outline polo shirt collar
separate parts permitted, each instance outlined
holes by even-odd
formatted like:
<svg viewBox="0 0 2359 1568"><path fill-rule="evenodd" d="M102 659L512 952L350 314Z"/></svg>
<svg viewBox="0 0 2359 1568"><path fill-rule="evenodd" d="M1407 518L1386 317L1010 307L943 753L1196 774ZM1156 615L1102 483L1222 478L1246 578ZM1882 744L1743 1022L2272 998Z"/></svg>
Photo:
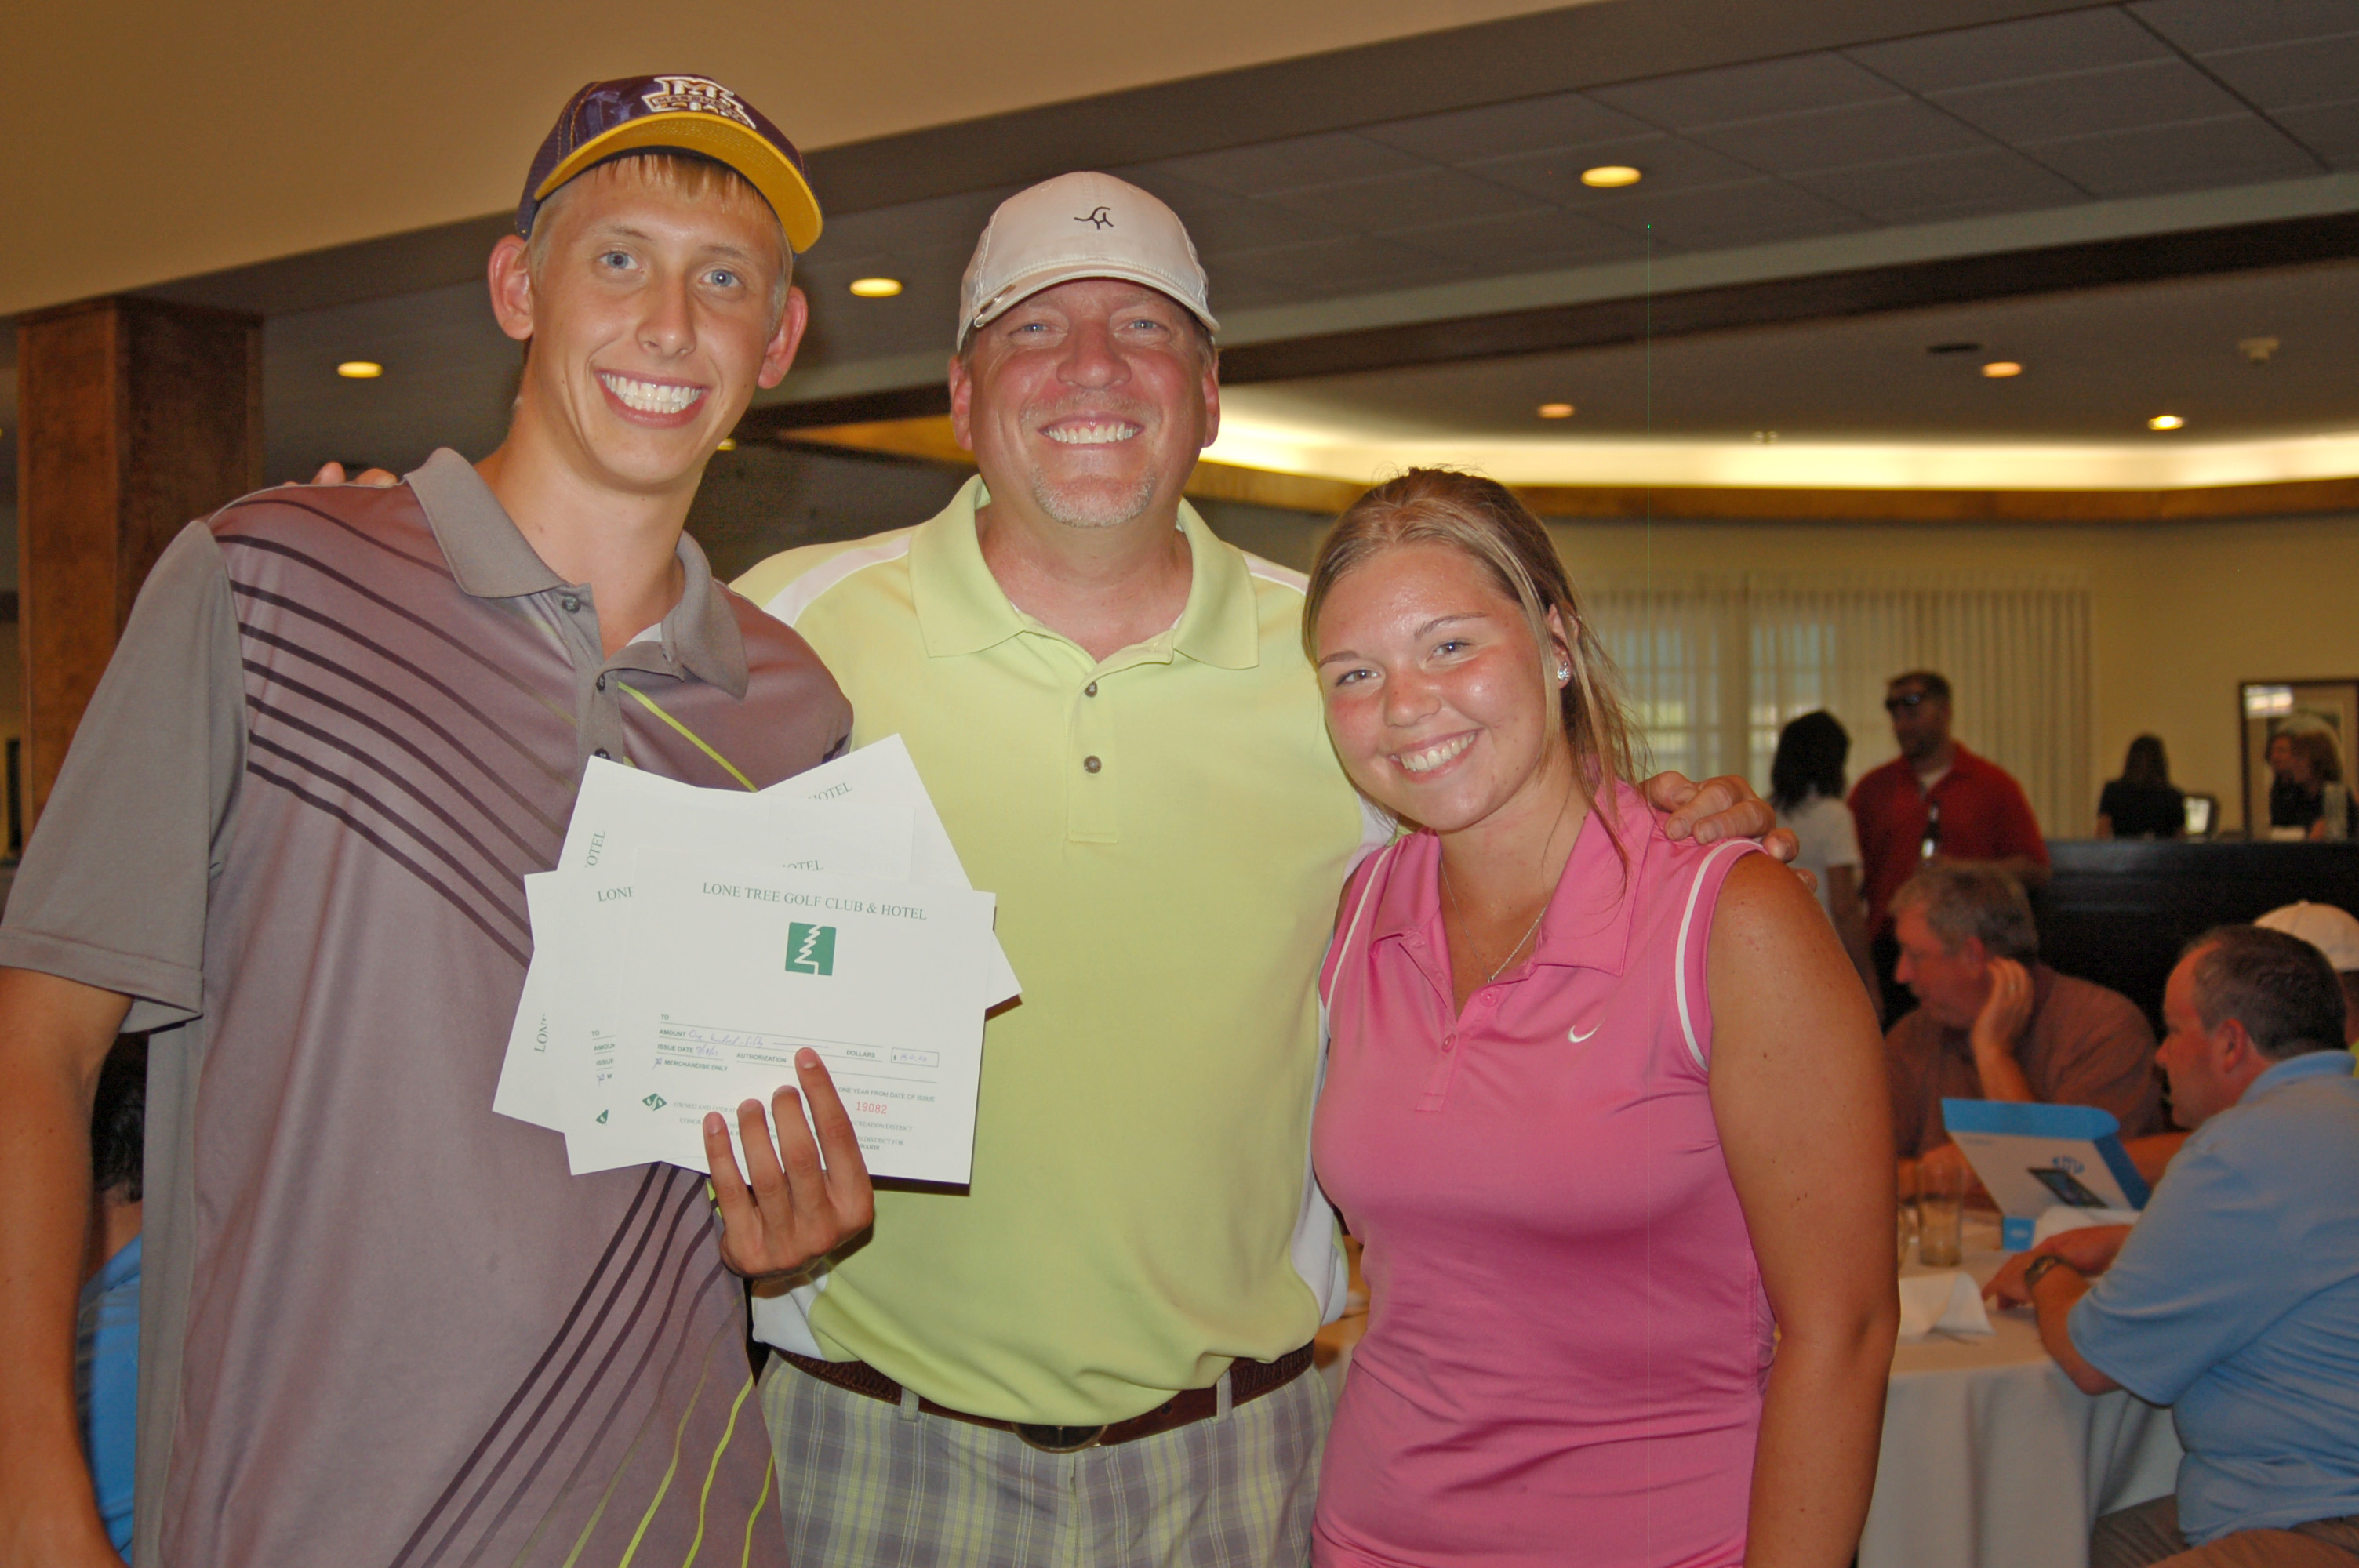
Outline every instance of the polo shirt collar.
<svg viewBox="0 0 2359 1568"><path fill-rule="evenodd" d="M2250 1083L2237 1104L2249 1105L2265 1093L2311 1077L2354 1077L2354 1066L2351 1051L2343 1048L2306 1053L2274 1065Z"/></svg>
<svg viewBox="0 0 2359 1568"><path fill-rule="evenodd" d="M1627 886L1641 875L1653 835L1653 818L1636 790L1615 783L1614 834L1594 807L1584 821L1563 874L1542 915L1528 965L1590 968L1618 977L1626 964L1634 910ZM1421 829L1394 852L1403 859L1392 871L1373 915L1370 941L1405 939L1438 956L1445 949L1440 885L1440 852L1439 837ZM1626 868L1614 844L1616 835L1629 858Z"/></svg>
<svg viewBox="0 0 2359 1568"><path fill-rule="evenodd" d="M982 557L974 514L989 503L989 491L980 475L971 478L944 510L913 533L908 559L914 605L927 653L937 657L975 654L1039 626L1010 602ZM1187 605L1167 641L1157 640L1164 660L1175 652L1204 665L1231 669L1253 668L1259 664L1259 625L1251 577L1241 554L1226 546L1183 500L1178 516L1191 556L1191 581Z"/></svg>
<svg viewBox="0 0 2359 1568"><path fill-rule="evenodd" d="M438 449L420 468L405 476L462 592L480 599L520 598L570 587L531 547L474 467L452 449ZM662 660L741 699L748 687L748 670L742 633L700 546L683 531L675 548L683 571L683 593L660 625ZM633 656L625 649L612 662L652 668L644 655Z"/></svg>
<svg viewBox="0 0 2359 1568"><path fill-rule="evenodd" d="M1577 838L1566 871L1542 918L1531 957L1535 965L1591 968L1619 977L1626 963L1635 903L1627 893L1643 873L1656 827L1651 813L1637 790L1617 780L1612 785L1612 822L1605 820L1605 798L1593 805Z"/></svg>

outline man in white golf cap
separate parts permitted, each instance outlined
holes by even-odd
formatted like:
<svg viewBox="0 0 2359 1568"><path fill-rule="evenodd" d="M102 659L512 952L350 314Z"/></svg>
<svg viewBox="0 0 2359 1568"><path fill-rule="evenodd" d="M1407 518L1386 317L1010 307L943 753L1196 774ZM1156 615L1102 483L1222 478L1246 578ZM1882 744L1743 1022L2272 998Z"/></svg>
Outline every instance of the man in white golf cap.
<svg viewBox="0 0 2359 1568"><path fill-rule="evenodd" d="M756 1301L756 1332L787 1358L764 1382L792 1560L810 1563L1300 1563L1329 1399L1310 1366L1310 1337L1345 1294L1331 1214L1309 1176L1308 1127L1320 1059L1315 978L1347 868L1392 828L1365 814L1333 758L1299 637L1302 579L1222 543L1181 497L1220 414L1205 276L1180 220L1152 195L1103 174L1074 173L1034 186L998 208L968 268L950 380L953 428L982 470L938 516L912 529L774 557L736 586L804 634L843 681L855 710L854 743L902 734L976 883L999 894L999 935L1024 983L1022 1001L990 1022L970 1191L878 1194L874 1234L792 1292ZM1730 807L1702 836L1767 831L1771 816L1740 784L1712 790L1684 814Z"/></svg>
<svg viewBox="0 0 2359 1568"><path fill-rule="evenodd" d="M2302 901L2270 911L2256 918L2254 925L2291 935L2321 950L2337 975L2346 1003L2345 1044L2359 1050L2359 918L2335 905Z"/></svg>

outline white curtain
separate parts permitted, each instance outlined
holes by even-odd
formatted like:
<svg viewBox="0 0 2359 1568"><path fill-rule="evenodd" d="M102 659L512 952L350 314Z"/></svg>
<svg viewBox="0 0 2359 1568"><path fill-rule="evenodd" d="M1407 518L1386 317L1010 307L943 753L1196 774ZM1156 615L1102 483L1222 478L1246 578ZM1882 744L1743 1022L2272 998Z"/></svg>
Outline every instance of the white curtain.
<svg viewBox="0 0 2359 1568"><path fill-rule="evenodd" d="M2094 795L2090 768L2089 590L2076 574L1584 573L1575 587L1623 677L1624 689L1653 765L1695 775L1741 772L1766 793L1778 730L1788 719L1818 708L1830 709L1852 735L1852 779L1897 753L1881 705L1888 678L1908 669L1937 669L1953 684L1956 737L2020 781L2049 838L2084 837L2093 830Z"/></svg>

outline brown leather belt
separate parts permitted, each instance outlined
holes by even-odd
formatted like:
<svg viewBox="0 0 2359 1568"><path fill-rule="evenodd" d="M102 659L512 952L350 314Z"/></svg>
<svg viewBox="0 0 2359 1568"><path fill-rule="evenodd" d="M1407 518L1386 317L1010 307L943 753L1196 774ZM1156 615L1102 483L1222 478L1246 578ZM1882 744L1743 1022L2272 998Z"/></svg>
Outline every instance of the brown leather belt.
<svg viewBox="0 0 2359 1568"><path fill-rule="evenodd" d="M1031 1447L1051 1453L1068 1453L1136 1441L1214 1416L1218 1411L1218 1384L1180 1391L1163 1403L1129 1420L1101 1426L1064 1427L1021 1423L969 1414L920 1399L917 1405L923 1413L1012 1433ZM903 1386L862 1361L823 1361L784 1351L775 1353L800 1372L837 1388L897 1405L904 1400ZM1233 1408L1285 1387L1312 1365L1312 1346L1309 1343L1270 1363L1239 1359L1228 1369Z"/></svg>

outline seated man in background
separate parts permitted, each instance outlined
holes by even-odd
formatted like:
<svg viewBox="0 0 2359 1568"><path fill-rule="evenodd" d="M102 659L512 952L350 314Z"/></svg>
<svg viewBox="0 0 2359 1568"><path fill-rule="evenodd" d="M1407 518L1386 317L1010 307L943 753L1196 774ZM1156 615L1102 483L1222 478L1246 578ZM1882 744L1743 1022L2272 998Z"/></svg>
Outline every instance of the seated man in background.
<svg viewBox="0 0 2359 1568"><path fill-rule="evenodd" d="M85 1455L90 1465L98 1510L114 1550L128 1559L133 1531L147 1040L136 1034L118 1038L102 1067L93 1099L91 1131L92 1189L90 1234L79 1308L75 1358L75 1389Z"/></svg>
<svg viewBox="0 0 2359 1568"><path fill-rule="evenodd" d="M2124 1387L2147 1402L2170 1406L2185 1453L2175 1494L2099 1519L2092 1540L2092 1568L2136 1568L2165 1562L2178 1568L2349 1568L2359 1557L2359 1084L2341 1046L2343 1001L2336 979L2317 948L2280 932L2242 925L2213 930L2190 945L2168 980L2161 1055L2178 1119L2196 1130L2135 1226L2071 1230L2011 1260L1987 1290L2001 1304L2034 1306L2043 1344L2077 1387L2093 1395Z"/></svg>
<svg viewBox="0 0 2359 1568"><path fill-rule="evenodd" d="M2256 918L2255 925L2296 936L2320 950L2337 975L2344 1004L2343 1042L2359 1050L2359 920L2336 906L2303 902L2275 909ZM2190 1136L2185 1130L2166 1130L2125 1143L2136 1170L2151 1184L2157 1182Z"/></svg>
<svg viewBox="0 0 2359 1568"><path fill-rule="evenodd" d="M1986 866L1946 866L1923 869L1900 888L1892 901L1900 954L1896 972L1920 1004L1891 1028L1886 1039L1896 1141L1905 1175L1913 1163L1962 1161L1946 1130L1940 1101L1950 1097L2094 1106L2114 1114L2125 1138L2137 1137L2159 1125L2159 1093L2153 1071L2155 1038L2143 1014L2126 997L2092 982L2062 975L2038 962L2037 933L2027 898L2013 877Z"/></svg>

